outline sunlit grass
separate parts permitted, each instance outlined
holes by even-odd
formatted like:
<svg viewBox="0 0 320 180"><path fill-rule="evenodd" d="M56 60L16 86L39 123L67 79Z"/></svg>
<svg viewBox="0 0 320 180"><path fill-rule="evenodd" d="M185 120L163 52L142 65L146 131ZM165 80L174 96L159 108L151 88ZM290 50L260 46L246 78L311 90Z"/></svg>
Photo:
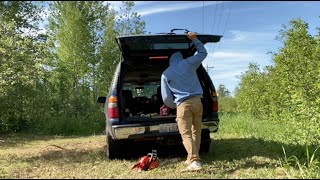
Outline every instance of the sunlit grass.
<svg viewBox="0 0 320 180"><path fill-rule="evenodd" d="M179 171L185 167L184 163L185 157L178 154L160 158L160 164L158 168L150 171L144 171L140 173L130 170L133 165L139 160L136 156L131 159L119 160L109 160L105 155L106 142L105 135L83 136L41 136L18 134L6 136L0 136L0 178L119 178L140 179L144 178L151 179L190 179L205 178L209 179L222 178L314 178L317 172L319 175L319 157L316 150L311 149L307 158L305 145L293 145L288 142L283 134L284 125L271 122L256 120L248 116L230 115L222 115L221 119L219 132L211 134L212 142L209 153L201 156L204 169L198 172L190 172L182 173Z"/></svg>

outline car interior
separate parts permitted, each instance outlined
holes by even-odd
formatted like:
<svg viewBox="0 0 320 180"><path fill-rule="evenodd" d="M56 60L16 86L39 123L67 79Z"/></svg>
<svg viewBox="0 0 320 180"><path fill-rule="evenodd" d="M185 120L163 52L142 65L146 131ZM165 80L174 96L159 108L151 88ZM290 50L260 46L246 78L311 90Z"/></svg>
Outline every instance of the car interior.
<svg viewBox="0 0 320 180"><path fill-rule="evenodd" d="M150 62L140 63L135 62L134 65L126 62L123 65L124 70L122 90L122 111L125 117L125 118L138 116L139 117L143 116L150 117L155 117L159 116L160 112L160 108L163 104L161 93L160 79L162 72L166 69L167 65L163 62ZM172 110L172 115L175 115L175 110Z"/></svg>

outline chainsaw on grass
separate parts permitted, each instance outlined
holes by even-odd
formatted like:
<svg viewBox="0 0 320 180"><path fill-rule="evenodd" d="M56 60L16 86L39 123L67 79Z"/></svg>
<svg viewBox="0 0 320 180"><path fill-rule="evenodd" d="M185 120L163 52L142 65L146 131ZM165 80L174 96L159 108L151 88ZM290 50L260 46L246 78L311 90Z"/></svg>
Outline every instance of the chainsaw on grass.
<svg viewBox="0 0 320 180"><path fill-rule="evenodd" d="M157 156L157 152L156 150L152 150L152 153L148 153L147 155L140 158L137 164L134 165L131 169L131 170L135 168L139 169L138 170L138 172L141 172L143 170L148 171L146 170L151 170L159 166L159 162L160 162L158 157Z"/></svg>

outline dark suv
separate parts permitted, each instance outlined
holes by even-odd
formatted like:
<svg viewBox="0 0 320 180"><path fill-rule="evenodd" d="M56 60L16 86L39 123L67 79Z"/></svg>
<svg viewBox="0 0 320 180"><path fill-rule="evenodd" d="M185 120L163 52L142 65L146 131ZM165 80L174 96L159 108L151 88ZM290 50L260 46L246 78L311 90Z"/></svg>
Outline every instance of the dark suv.
<svg viewBox="0 0 320 180"><path fill-rule="evenodd" d="M182 145L182 140L177 128L176 117L176 112L173 108L168 116L160 116L160 108L163 104L161 96L160 82L161 74L169 65L170 55L177 51L181 52L184 58L194 55L196 51L194 46L185 34L176 34L172 32L165 34L120 36L116 38L117 42L122 53L122 57L115 71L108 95L105 97L99 97L97 101L105 104L107 147L107 156L111 159L122 157L131 152L130 148L135 147L134 143L143 142L150 142L154 144L167 145L171 144ZM211 142L210 132L217 132L219 123L218 112L218 104L216 91L211 79L203 66L201 64L197 70L198 77L203 89L203 96L202 100L203 106L203 124L201 136L201 144L200 153L208 153ZM197 34L197 37L203 44L219 42L222 36L215 35Z"/></svg>

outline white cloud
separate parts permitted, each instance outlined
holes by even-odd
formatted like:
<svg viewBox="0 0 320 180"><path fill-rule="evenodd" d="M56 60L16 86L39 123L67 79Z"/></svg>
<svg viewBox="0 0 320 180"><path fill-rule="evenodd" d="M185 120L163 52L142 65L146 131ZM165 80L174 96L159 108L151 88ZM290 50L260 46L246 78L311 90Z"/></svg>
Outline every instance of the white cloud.
<svg viewBox="0 0 320 180"><path fill-rule="evenodd" d="M225 52L220 52L214 53L212 54L212 58L208 57L203 63L204 68L205 67L213 67L213 69L209 71L212 78L212 79L219 80L223 80L230 81L236 79L236 76L241 74L241 72L244 72L250 62L253 62L253 57L257 55L255 54L246 53L240 52L236 52L229 51Z"/></svg>
<svg viewBox="0 0 320 180"><path fill-rule="evenodd" d="M247 12L258 11L263 10L267 7L260 7L256 8L249 8L235 9L232 10L231 13L240 13Z"/></svg>
<svg viewBox="0 0 320 180"><path fill-rule="evenodd" d="M237 76L242 75L240 74L244 71L240 70L235 70L237 71L226 71L222 74L217 74L212 76L212 79L217 80L228 80L233 79ZM213 74L215 74L214 72Z"/></svg>
<svg viewBox="0 0 320 180"><path fill-rule="evenodd" d="M160 13L167 12L177 11L182 10L187 10L189 9L203 7L203 5L206 6L218 4L224 2L222 1L203 1L205 2L199 1L134 1L135 4L134 11L143 16ZM105 1L104 4L109 3L110 3L111 7L115 9L115 10L119 10L123 2L119 1Z"/></svg>
<svg viewBox="0 0 320 180"><path fill-rule="evenodd" d="M277 33L278 32L253 32L247 31L231 30L232 38L224 41L228 41L240 43L243 42L247 44L250 43L254 42L263 43L267 41L273 40L276 37Z"/></svg>
<svg viewBox="0 0 320 180"><path fill-rule="evenodd" d="M231 50L227 49L223 51L211 52L209 51L207 58L204 60L203 64L206 65L212 66L233 67L237 66L238 67L242 65L242 67L245 66L251 62L258 62L266 59L269 57L265 54L253 51L244 51L240 49L238 50Z"/></svg>
<svg viewBox="0 0 320 180"><path fill-rule="evenodd" d="M142 16L159 13L176 11L183 10L187 10L189 9L203 7L203 5L205 6L217 4L215 1L207 1L203 3L204 2L198 1L175 1L177 2L171 1L158 1L157 4L151 5L147 7L141 8L139 9L137 6L137 10ZM218 3L221 3L224 1L219 1Z"/></svg>
<svg viewBox="0 0 320 180"><path fill-rule="evenodd" d="M254 58L256 55L252 53L239 52L225 51L221 51L219 52L211 53L207 56L214 58L215 59L237 59L244 60Z"/></svg>

